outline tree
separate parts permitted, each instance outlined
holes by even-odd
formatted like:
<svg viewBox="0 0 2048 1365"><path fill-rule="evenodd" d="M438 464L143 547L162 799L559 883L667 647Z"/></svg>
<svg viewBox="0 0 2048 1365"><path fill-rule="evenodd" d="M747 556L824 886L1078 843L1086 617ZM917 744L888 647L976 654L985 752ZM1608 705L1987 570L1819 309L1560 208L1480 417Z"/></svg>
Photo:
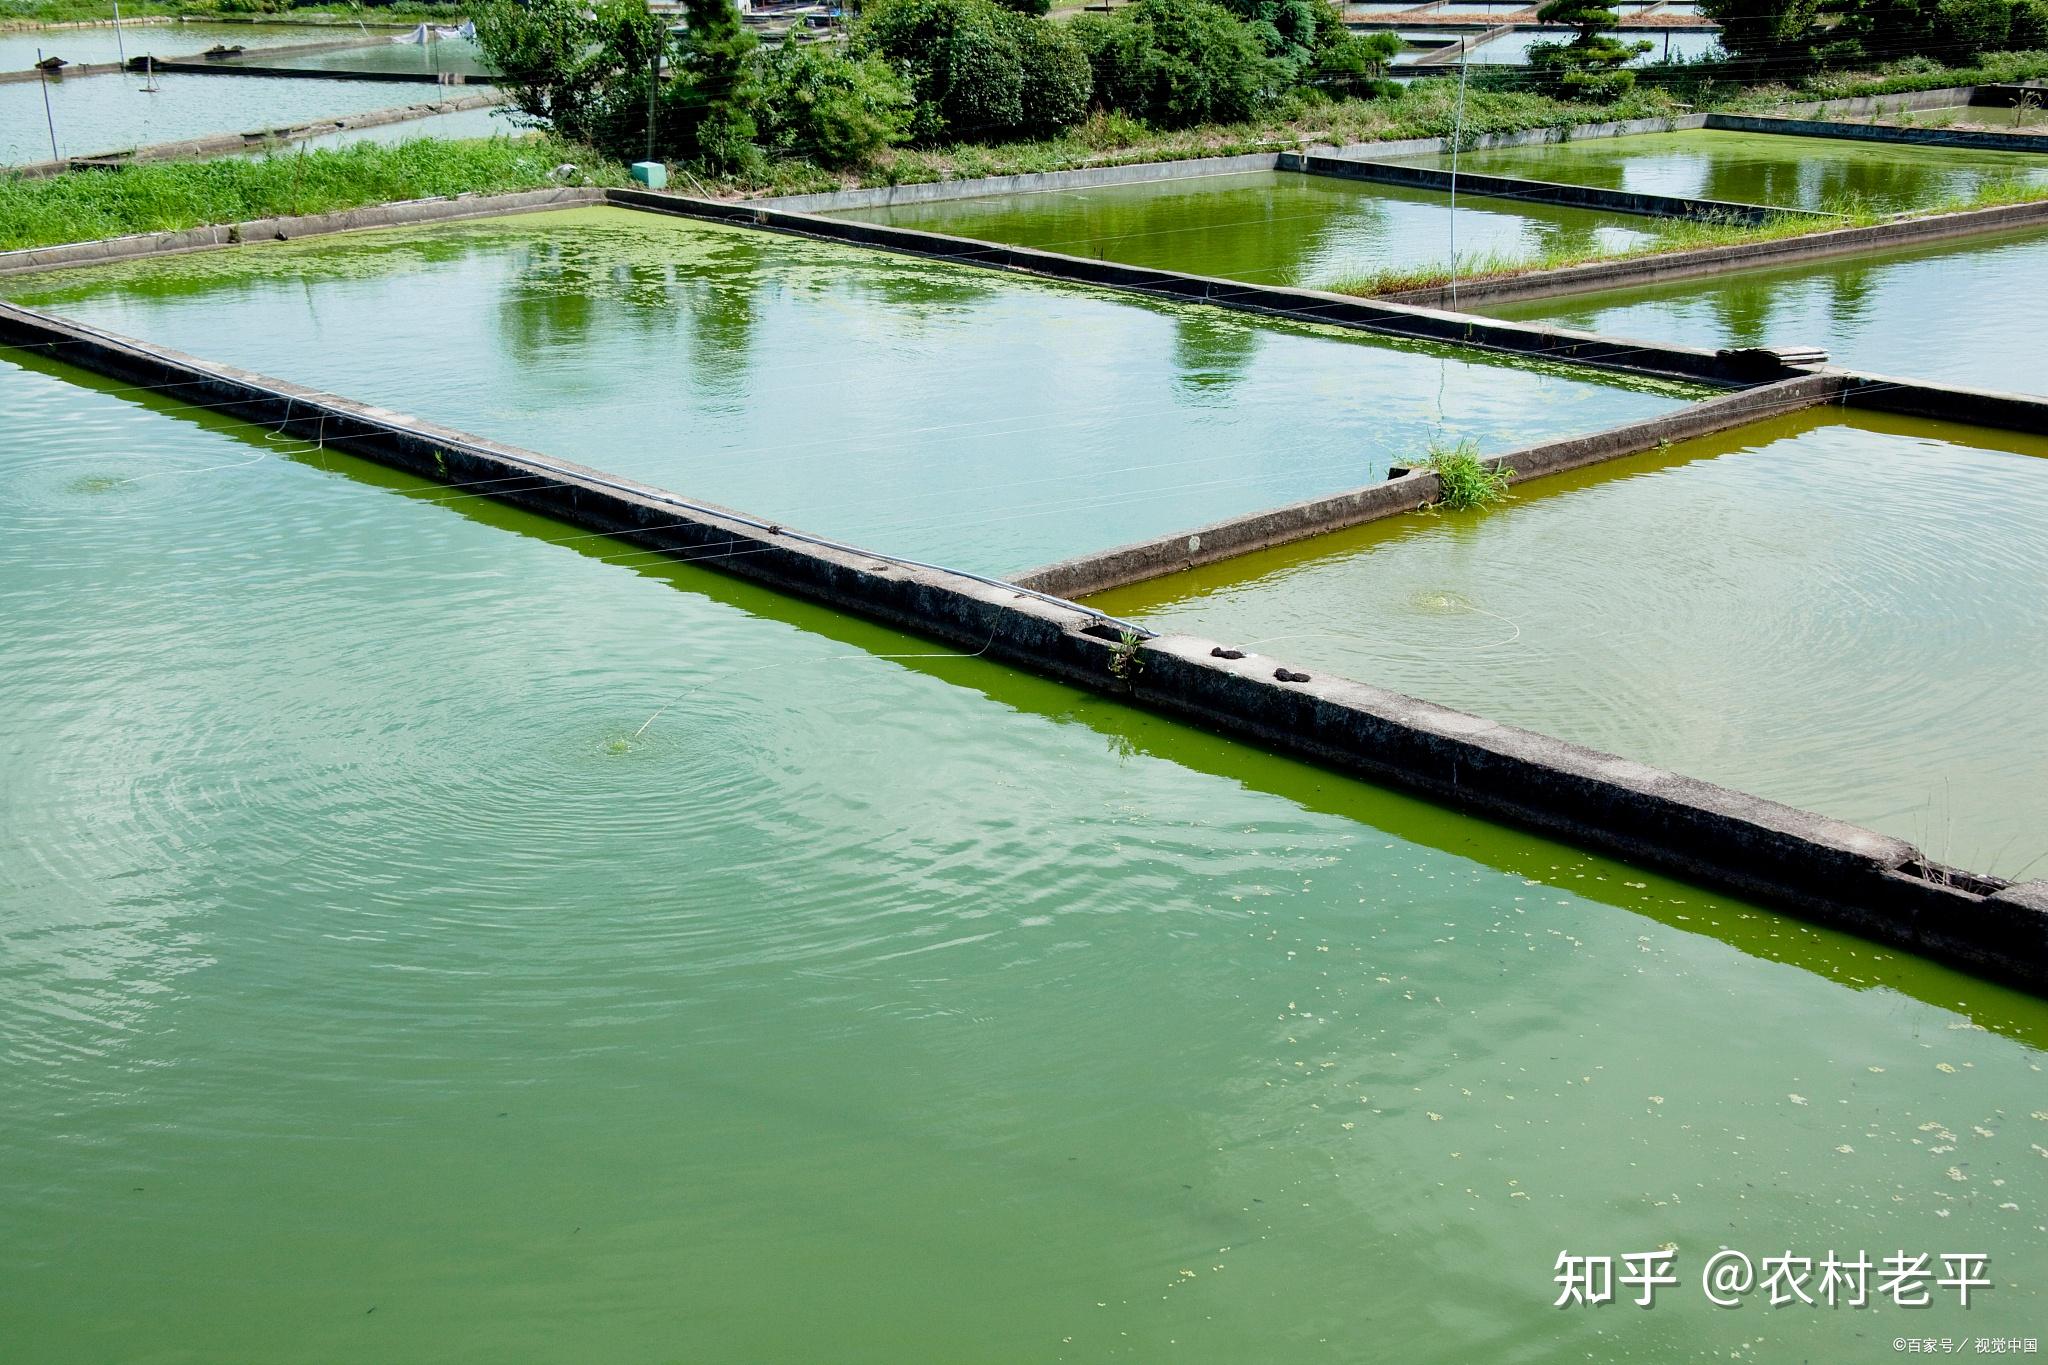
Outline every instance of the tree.
<svg viewBox="0 0 2048 1365"><path fill-rule="evenodd" d="M1626 63L1651 48L1649 41L1622 41L1607 32L1618 27L1619 15L1600 0L1547 0L1537 10L1538 22L1574 28L1576 34L1569 43L1535 43L1529 48L1528 62L1540 81L1561 96L1610 100L1628 92L1634 85L1634 73L1625 69Z"/></svg>
<svg viewBox="0 0 2048 1365"><path fill-rule="evenodd" d="M685 0L685 29L676 45L676 73L663 89L661 103L670 145L680 150L685 159L697 161L714 170L737 170L761 160L753 141L759 131L753 114L761 100L760 74L755 59L758 40L744 29L733 0Z"/></svg>
<svg viewBox="0 0 2048 1365"><path fill-rule="evenodd" d="M763 96L759 121L764 144L781 153L805 157L823 166L835 168L863 165L883 148L906 138L915 98L904 79L882 59L872 54L853 56L821 43L800 44L792 33L780 47L769 50L763 62Z"/></svg>
<svg viewBox="0 0 2048 1365"><path fill-rule="evenodd" d="M1139 0L1133 6L1107 17L1084 15L1070 26L1089 55L1098 103L1164 127L1247 120L1270 101L1286 81L1251 28L1230 11L1205 0Z"/></svg>
<svg viewBox="0 0 2048 1365"><path fill-rule="evenodd" d="M1054 131L1073 122L1084 112L1092 83L1086 57L1067 27L1001 7L988 0L884 0L867 11L853 39L858 50L882 56L907 78L917 100L911 131L917 140L988 139Z"/></svg>
<svg viewBox="0 0 2048 1365"><path fill-rule="evenodd" d="M1730 57L1753 67L1758 74L1778 77L1798 75L1811 67L1820 33L1818 26L1827 0L1701 0L1701 13L1720 25L1719 44Z"/></svg>

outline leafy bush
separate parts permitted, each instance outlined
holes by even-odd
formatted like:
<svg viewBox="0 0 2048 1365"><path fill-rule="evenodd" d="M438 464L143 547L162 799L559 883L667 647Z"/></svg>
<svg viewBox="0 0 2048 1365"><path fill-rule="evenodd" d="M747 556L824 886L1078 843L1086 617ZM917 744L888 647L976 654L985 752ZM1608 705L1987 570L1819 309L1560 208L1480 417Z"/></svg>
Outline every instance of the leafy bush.
<svg viewBox="0 0 2048 1365"><path fill-rule="evenodd" d="M1272 99L1283 82L1284 73L1267 54L1263 42L1235 14L1208 0L1142 0L1111 17L1083 16L1070 25L1092 64L1097 102L1163 127L1246 120Z"/></svg>
<svg viewBox="0 0 2048 1365"><path fill-rule="evenodd" d="M2048 0L2017 0L2012 9L2008 35L2009 46L2014 50L2025 51L2048 50Z"/></svg>
<svg viewBox="0 0 2048 1365"><path fill-rule="evenodd" d="M914 98L906 82L886 62L873 55L851 56L822 44L799 44L792 35L780 46L768 51L762 63L763 95L759 125L764 144L776 152L807 158L822 166L841 168L863 166L885 147L903 140L907 135Z"/></svg>
<svg viewBox="0 0 2048 1365"><path fill-rule="evenodd" d="M906 75L917 100L911 131L919 141L995 139L1027 132L1053 131L1077 120L1085 110L1091 83L1085 55L1066 28L1004 8L988 0L884 0L869 10L855 36L857 50L879 54Z"/></svg>

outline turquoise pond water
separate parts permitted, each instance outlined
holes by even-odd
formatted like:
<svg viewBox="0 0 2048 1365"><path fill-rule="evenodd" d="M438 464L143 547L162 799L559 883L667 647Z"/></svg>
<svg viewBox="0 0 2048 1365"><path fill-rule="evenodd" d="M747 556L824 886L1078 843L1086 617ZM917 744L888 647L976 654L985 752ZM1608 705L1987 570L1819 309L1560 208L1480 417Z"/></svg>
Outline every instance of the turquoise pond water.
<svg viewBox="0 0 2048 1365"><path fill-rule="evenodd" d="M1434 441L1469 439L1495 451L1676 409L1692 391L1256 318L1200 305L1174 305L856 248L614 209L588 209L171 258L8 282L10 296L125 333L604 469L877 549L1001 573L1377 480Z"/></svg>
<svg viewBox="0 0 2048 1365"><path fill-rule="evenodd" d="M32 163L214 135L251 132L366 111L435 101L449 94L442 86L309 79L178 75L158 76L154 94L144 90L142 76L110 74L49 83L27 82L0 84L0 165ZM46 92L51 102L47 120L43 101ZM52 157L52 122L57 154Z"/></svg>
<svg viewBox="0 0 2048 1365"><path fill-rule="evenodd" d="M96 381L0 361L0 1254L0 1359L11 1361L832 1361L1549 1362L1882 1359L1896 1334L2029 1333L2048 1313L2048 1003L1314 770L560 526ZM1975 1307L1709 1308L1696 1277L1723 1244L1751 1254L1979 1250L1991 1258ZM1556 1256L1668 1246L1685 1278L1655 1308L1554 1309Z"/></svg>
<svg viewBox="0 0 2048 1365"><path fill-rule="evenodd" d="M166 58L196 56L215 46L241 46L250 50L344 40L359 36L373 41L395 31L387 28L365 32L333 26L185 21L167 24L123 24L118 34L111 24L74 28L0 30L0 73L32 69L39 50L77 65L112 63L122 58L148 54Z"/></svg>

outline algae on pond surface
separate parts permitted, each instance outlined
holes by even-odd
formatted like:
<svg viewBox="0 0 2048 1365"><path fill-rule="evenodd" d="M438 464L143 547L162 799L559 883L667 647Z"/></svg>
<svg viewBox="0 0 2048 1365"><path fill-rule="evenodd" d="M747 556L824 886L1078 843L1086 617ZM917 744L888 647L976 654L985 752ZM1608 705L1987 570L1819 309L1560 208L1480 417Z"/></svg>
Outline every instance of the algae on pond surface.
<svg viewBox="0 0 2048 1365"><path fill-rule="evenodd" d="M997 574L1371 482L1427 442L1473 440L1488 453L1673 411L1701 390L1446 346L1396 341L746 229L605 207L185 255L6 281L9 297L144 339L412 414L884 551Z"/></svg>

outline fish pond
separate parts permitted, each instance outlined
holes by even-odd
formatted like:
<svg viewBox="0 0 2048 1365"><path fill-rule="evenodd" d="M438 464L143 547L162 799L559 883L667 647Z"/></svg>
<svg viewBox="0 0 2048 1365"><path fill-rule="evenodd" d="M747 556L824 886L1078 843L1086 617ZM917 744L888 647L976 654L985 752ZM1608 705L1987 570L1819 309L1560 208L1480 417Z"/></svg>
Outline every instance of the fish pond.
<svg viewBox="0 0 2048 1365"><path fill-rule="evenodd" d="M1196 177L1085 189L988 196L834 212L830 215L1162 269L1270 284L1320 288L1360 280L1379 272L1424 270L1449 263L1453 254L1520 263L1555 253L1579 254L1649 248L1659 240L1660 219L1465 195L1457 198L1454 238L1451 200L1442 193L1278 171Z"/></svg>
<svg viewBox="0 0 2048 1365"><path fill-rule="evenodd" d="M79 66L111 63L146 54L166 59L196 57L217 46L241 46L253 52L261 49L358 40L367 43L385 41L394 30L370 30L330 25L194 22L163 24L124 24L117 33L112 25L70 28L0 30L0 73L33 69L39 52Z"/></svg>
<svg viewBox="0 0 2048 1365"><path fill-rule="evenodd" d="M5 1360L1067 1360L1541 1362L1575 1359L1840 1359L1843 1340L2027 1330L2048 1315L2047 1005L1922 962L1241 747L565 527L130 391L0 357L0 1212ZM1942 1288L1929 1308L1708 1307L1698 1270L1723 1245L1759 1255L1986 1251L1991 1283L1964 1313ZM1675 1248L1682 1280L1645 1311L1553 1309L1557 1255Z"/></svg>
<svg viewBox="0 0 2048 1365"><path fill-rule="evenodd" d="M136 147L223 134L243 133L445 98L448 93L437 86L311 79L193 75L158 75L154 91L145 88L144 76L110 74L50 82L0 83L0 165L16 165L128 150ZM57 155L52 156L52 125ZM51 101L46 118L44 95Z"/></svg>
<svg viewBox="0 0 2048 1365"><path fill-rule="evenodd" d="M2048 394L2048 378L2040 354L2041 299L2048 290L2048 230L2035 229L1892 251L1826 258L1772 270L1740 270L1656 286L1476 305L1476 309L1506 318L1547 322L1621 336L1709 347L1820 346L1834 364L1896 376L2008 391Z"/></svg>
<svg viewBox="0 0 2048 1365"><path fill-rule="evenodd" d="M1696 129L1472 151L1458 157L1459 170L1589 186L1605 189L1809 210L1862 208L1889 212L1926 209L2012 183L2048 185L2048 155L1898 144L1708 129ZM1449 155L1430 159L1448 169Z"/></svg>
<svg viewBox="0 0 2048 1365"><path fill-rule="evenodd" d="M1693 390L1158 301L745 229L603 207L174 257L8 282L10 296L128 334L664 486L673 490L885 551L1000 573L1374 480L1436 440L1471 439L1495 451L1676 409Z"/></svg>
<svg viewBox="0 0 2048 1365"><path fill-rule="evenodd" d="M2048 859L2048 710L2039 705L2048 645L2048 439L1824 408L1517 487L1515 499L1485 511L1399 517L1106 594L1094 604L1164 629L1184 630L1854 822L1914 841L1935 859L2013 877L2042 875Z"/></svg>

